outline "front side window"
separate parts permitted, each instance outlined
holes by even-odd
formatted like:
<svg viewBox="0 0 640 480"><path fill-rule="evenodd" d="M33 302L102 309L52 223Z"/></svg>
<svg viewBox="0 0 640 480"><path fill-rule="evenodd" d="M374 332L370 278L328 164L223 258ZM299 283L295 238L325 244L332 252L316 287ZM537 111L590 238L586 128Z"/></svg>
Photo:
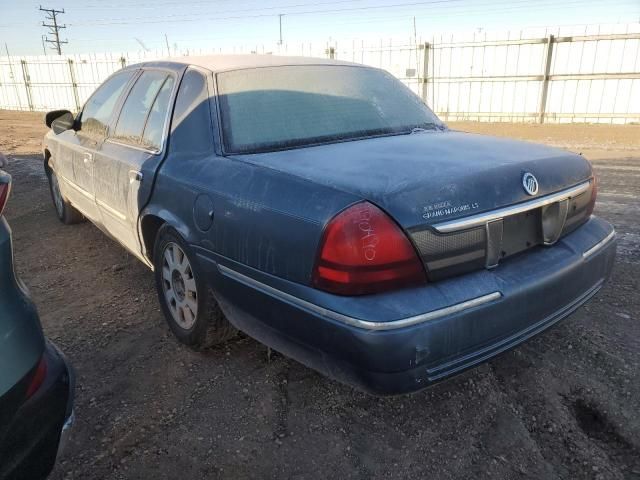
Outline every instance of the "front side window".
<svg viewBox="0 0 640 480"><path fill-rule="evenodd" d="M143 72L136 82L124 103L115 128L112 138L131 145L140 145L142 142L145 125L155 103L159 98L163 105L158 105L157 111L153 116L153 121L157 123L159 115L164 119L168 106L169 97L173 84L173 79L167 72L151 70ZM155 133L155 140L161 137L162 132L158 132L160 137Z"/></svg>
<svg viewBox="0 0 640 480"><path fill-rule="evenodd" d="M409 133L416 128L433 129L442 127L442 123L421 100L399 81L384 71L370 68L333 65L295 65L220 72L217 76L225 150L230 153L253 153L381 135Z"/></svg>
<svg viewBox="0 0 640 480"><path fill-rule="evenodd" d="M116 74L99 87L86 104L81 114L80 127L80 131L90 135L101 136L105 135L108 124L118 100L126 85L133 75L133 70Z"/></svg>

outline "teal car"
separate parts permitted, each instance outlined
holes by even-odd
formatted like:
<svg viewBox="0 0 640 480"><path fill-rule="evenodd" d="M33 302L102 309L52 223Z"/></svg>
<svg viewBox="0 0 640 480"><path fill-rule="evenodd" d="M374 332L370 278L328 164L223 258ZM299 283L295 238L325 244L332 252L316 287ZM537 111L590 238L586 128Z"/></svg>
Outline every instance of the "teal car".
<svg viewBox="0 0 640 480"><path fill-rule="evenodd" d="M43 334L38 314L25 286L17 277L14 270L11 231L2 213L10 192L11 177L0 169L0 479L23 479L36 480L46 478L54 466L57 455L69 434L74 418L73 410L74 382L73 371L65 357L54 344L48 341Z"/></svg>

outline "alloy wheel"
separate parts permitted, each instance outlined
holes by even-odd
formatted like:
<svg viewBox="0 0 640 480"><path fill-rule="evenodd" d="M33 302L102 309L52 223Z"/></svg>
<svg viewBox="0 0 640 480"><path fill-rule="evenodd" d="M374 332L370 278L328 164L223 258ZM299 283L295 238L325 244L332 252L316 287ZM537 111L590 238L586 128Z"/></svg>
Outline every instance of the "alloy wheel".
<svg viewBox="0 0 640 480"><path fill-rule="evenodd" d="M175 243L171 242L165 246L163 254L162 279L164 294L165 299L174 320L181 328L188 330L192 328L196 320L198 308L198 301L195 276L191 265L187 256L181 247Z"/></svg>

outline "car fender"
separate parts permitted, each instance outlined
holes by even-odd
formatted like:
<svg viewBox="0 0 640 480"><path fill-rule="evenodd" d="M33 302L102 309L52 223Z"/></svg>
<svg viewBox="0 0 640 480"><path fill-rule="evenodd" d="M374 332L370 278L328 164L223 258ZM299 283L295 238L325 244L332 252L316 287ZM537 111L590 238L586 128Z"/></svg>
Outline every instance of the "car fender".
<svg viewBox="0 0 640 480"><path fill-rule="evenodd" d="M193 243L194 234L193 229L184 221L173 212L162 206L154 203L149 203L141 212L138 219L138 230L143 251L144 256L151 262L153 261L152 254L152 250L157 233L163 225L168 225L173 228L189 243Z"/></svg>

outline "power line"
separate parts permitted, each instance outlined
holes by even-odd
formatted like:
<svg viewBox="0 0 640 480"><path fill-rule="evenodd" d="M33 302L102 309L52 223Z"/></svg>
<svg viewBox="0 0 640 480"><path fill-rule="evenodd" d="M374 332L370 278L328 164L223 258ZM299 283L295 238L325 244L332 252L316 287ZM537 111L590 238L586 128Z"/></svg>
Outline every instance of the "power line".
<svg viewBox="0 0 640 480"><path fill-rule="evenodd" d="M422 21L423 25L428 23L430 19L433 20L434 12L429 12L429 16L425 13L409 13L397 15L388 15L377 17L368 17L363 20L339 20L330 22L332 27L337 26L366 24L405 23L415 15L417 21ZM238 39L248 39L254 40L265 39L264 34L256 34L252 36L245 33L238 32L234 35L224 34L218 35L178 36L174 40L185 43L197 43L217 42L221 40ZM460 7L452 13L447 12L442 15L454 17L484 13L501 14L505 8L494 2L474 5L479 8L490 4L496 9L484 9L459 11ZM113 36L102 38L75 37L71 40L79 44L101 44L110 45L117 44L121 45L138 40L134 38L133 40L126 39L116 40ZM543 0L547 2L553 1L552 5L541 3L532 8L532 11L544 11L552 9L562 8L553 0ZM556 24L553 28L599 25L587 22ZM547 28L548 24L534 24L514 28L518 30L536 28ZM165 44L165 40L146 40L144 46L151 45L159 46ZM510 8L520 8L517 4L530 3L530 0L517 0L509 2ZM621 14L635 15L635 11L620 11ZM309 42L304 40L292 40L290 44ZM616 4L607 4L606 8L619 5L624 5L624 3ZM505 14L511 14L513 11L506 11ZM297 34L300 29L293 29ZM580 4L588 4L588 0ZM427 28L423 26L422 31ZM363 39L358 36L358 40Z"/></svg>
<svg viewBox="0 0 640 480"><path fill-rule="evenodd" d="M149 17L151 16L135 17L98 18L91 21L73 25L89 25L100 24L103 22L116 22L139 23L138 20L148 21L161 20L173 21L173 19L185 18L187 22L194 18L201 18L204 13L191 13L183 14L169 13L159 16ZM351 4L364 1L365 0L332 0L328 1L305 3L300 3L272 6L263 6L251 9L256 12L279 10L294 8L315 7L328 5L347 4ZM216 15L242 13L247 12L246 8L236 9L215 11ZM251 16L272 16L277 14L264 14L260 13ZM157 5L177 5L174 3L165 3ZM446 1L453 1L458 2L466 0L443 0ZM290 12L291 15L296 12Z"/></svg>
<svg viewBox="0 0 640 480"><path fill-rule="evenodd" d="M46 38L44 42L55 44L52 48L57 51L58 55L62 55L61 45L69 42L67 40L61 41L59 35L59 30L66 28L66 25L59 25L57 21L57 15L65 13L64 9L60 10L52 9L47 9L40 6L38 10L45 12L46 20L53 22L48 24L43 21L42 26L49 28L49 35L53 35L53 39Z"/></svg>
<svg viewBox="0 0 640 480"><path fill-rule="evenodd" d="M206 20L216 21L229 20L245 20L257 18L274 17L280 15L272 13L260 13L249 15L242 15L206 17L198 14L195 18L176 18L180 17L190 17L192 14L182 15L167 15L163 17L119 19L99 19L95 21L73 24L80 26L100 26L138 24L177 23L190 22ZM462 8L469 12L468 8L458 3L466 0L432 0L428 1L420 1L364 6L333 9L319 9L288 12L287 16L316 14L320 15L344 12L414 7L418 9L423 8ZM526 0L526 5L512 9L510 5L515 2L503 4L508 10L534 10L540 5ZM558 4L554 1L552 6L562 8L570 4L580 4L576 0ZM216 13L236 13L231 10ZM263 7L259 9L273 8L271 7ZM487 5L501 5L493 3ZM474 3L473 7L480 6ZM321 2L314 5L322 5ZM330 4L335 2L325 2Z"/></svg>
<svg viewBox="0 0 640 480"><path fill-rule="evenodd" d="M189 22L207 19L216 20L239 19L252 18L273 17L279 15L272 13L262 13L250 15L243 15L222 17L216 16L222 13L238 13L247 11L246 10L233 10L218 12L215 17L205 17L201 14L191 14L165 15L161 17L145 17L121 19L99 19L95 21L78 23L73 25L98 26L137 24L172 23ZM424 5L445 4L461 2L466 0L431 0L427 1L422 1L403 3L399 3L332 9L327 9L311 10L288 12L287 15L304 15L318 13L336 13L350 11L355 11L381 9L386 9L396 7L404 7ZM336 2L332 2L292 5L276 7L274 8L288 8L339 3L343 3L341 0ZM275 7L262 7L257 10L271 9ZM344 3L351 3L350 0Z"/></svg>
<svg viewBox="0 0 640 480"><path fill-rule="evenodd" d="M514 1L510 0L508 3L502 4L493 3L475 4L474 7L480 7L487 6L487 8L473 10L469 10L462 6L456 6L452 8L447 8L447 11L442 13L446 18L484 14L488 13L497 16L504 15L510 15L519 11L533 12L562 9L572 5L579 5L602 6L609 9L613 6L625 6L627 3L614 3L602 4L597 0L571 0L558 4L557 0L539 0L537 3L531 4L530 0L520 0ZM414 13L408 12L404 14L379 17L367 17L361 20L351 20L347 19L332 21L330 26L343 25L350 25L376 23L386 23L394 19L399 19L405 21L415 15L418 19L425 20L429 19L424 17L425 13ZM434 11L429 11L432 20ZM426 7L417 7L418 11Z"/></svg>
<svg viewBox="0 0 640 480"><path fill-rule="evenodd" d="M155 10L162 6L181 7L188 5L195 8L207 8L217 6L208 1L180 1L178 2L174 1L159 2L139 4L131 4L133 3L115 5L110 3L98 5L92 5L84 3L78 6L79 9L90 9L95 8L112 10L115 8L121 9L128 8L151 8ZM300 6L309 6L329 4L354 3L366 0L337 0L337 1L305 3L298 5L279 5L251 7L252 10L269 10L286 8ZM248 8L244 8L239 11L246 11ZM119 20L115 18L111 20Z"/></svg>
<svg viewBox="0 0 640 480"><path fill-rule="evenodd" d="M529 0L510 0L504 3L492 2L475 3L473 8L467 8L462 5L429 5L417 7L413 10L404 14L394 15L386 15L382 17L367 17L357 20L346 19L332 20L330 26L381 23L387 23L408 19L415 15L417 20L422 20L426 23L439 15L446 16L446 18L490 13L494 15L511 14L515 11L525 11L530 12L562 9L574 4L583 5L591 4L600 5L597 0L569 0L562 4L557 4L556 0L541 0L537 3L532 5ZM179 37L178 40L187 41L204 41L228 39L228 35L217 36ZM114 43L112 38L98 39L75 39L84 43L101 43ZM607 8L625 4L619 3L608 4ZM214 21L223 21L228 17L217 17ZM429 8L429 17L425 17L423 11ZM245 38L247 34L244 34L235 38ZM165 42L158 41L153 43L161 44ZM295 15L293 12L286 15ZM296 33L299 29L293 28ZM233 17L237 18L247 18L245 17Z"/></svg>

